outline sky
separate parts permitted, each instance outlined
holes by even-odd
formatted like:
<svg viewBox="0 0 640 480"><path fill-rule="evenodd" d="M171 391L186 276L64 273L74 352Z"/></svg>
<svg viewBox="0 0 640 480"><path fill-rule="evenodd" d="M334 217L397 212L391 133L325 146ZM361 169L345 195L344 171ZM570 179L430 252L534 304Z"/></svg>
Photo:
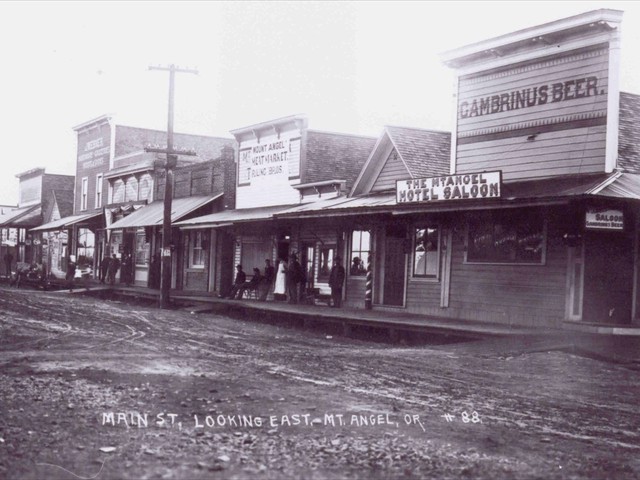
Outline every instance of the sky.
<svg viewBox="0 0 640 480"><path fill-rule="evenodd" d="M451 131L453 115L453 72L441 63L440 53L496 36L600 8L623 10L621 90L640 94L640 1L466 2L462 1L290 2L283 1L175 2L167 1L1 2L0 7L0 110L0 130L4 157L0 162L0 205L18 204L18 173L41 166L49 173L75 175L77 139L72 127L105 114L112 114L117 124L163 130L167 127L168 73L148 70L148 66L173 64L198 70L199 74L176 75L174 131L231 138L230 130L293 114L306 114L311 129L375 136L379 136L385 124Z"/></svg>

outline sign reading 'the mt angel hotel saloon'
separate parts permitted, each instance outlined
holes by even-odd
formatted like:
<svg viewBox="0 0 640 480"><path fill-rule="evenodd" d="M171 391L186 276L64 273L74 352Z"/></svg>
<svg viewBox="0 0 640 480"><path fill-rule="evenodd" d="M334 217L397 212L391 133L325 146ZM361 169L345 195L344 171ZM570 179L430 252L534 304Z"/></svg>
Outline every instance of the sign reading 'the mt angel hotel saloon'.
<svg viewBox="0 0 640 480"><path fill-rule="evenodd" d="M452 200L499 198L501 194L501 171L493 172L470 173L423 178L402 180L396 181L396 203L419 203Z"/></svg>

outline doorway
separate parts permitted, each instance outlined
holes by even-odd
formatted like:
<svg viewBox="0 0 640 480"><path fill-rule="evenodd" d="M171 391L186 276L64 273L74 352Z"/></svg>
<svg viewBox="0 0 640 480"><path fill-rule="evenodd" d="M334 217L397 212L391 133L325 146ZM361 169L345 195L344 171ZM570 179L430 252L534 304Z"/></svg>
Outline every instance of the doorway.
<svg viewBox="0 0 640 480"><path fill-rule="evenodd" d="M407 241L406 236L406 227L403 225L390 225L386 227L385 237L384 263L382 268L383 282L383 305L392 306L404 306L406 271L406 259L405 246Z"/></svg>
<svg viewBox="0 0 640 480"><path fill-rule="evenodd" d="M623 232L590 232L585 236L584 279L583 321L594 323L625 324L631 324L633 280L633 240Z"/></svg>

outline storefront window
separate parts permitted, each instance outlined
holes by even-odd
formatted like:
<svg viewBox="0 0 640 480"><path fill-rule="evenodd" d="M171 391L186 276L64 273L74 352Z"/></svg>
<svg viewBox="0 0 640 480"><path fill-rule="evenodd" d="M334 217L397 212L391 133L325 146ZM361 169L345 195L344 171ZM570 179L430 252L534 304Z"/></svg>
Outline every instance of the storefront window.
<svg viewBox="0 0 640 480"><path fill-rule="evenodd" d="M470 262L491 263L540 264L544 263L544 248L545 244L544 221L539 215L527 215L523 217L514 218L504 215L498 216L482 215L469 222L467 251L466 260Z"/></svg>
<svg viewBox="0 0 640 480"><path fill-rule="evenodd" d="M79 268L88 269L92 268L94 259L95 241L95 234L89 230L81 227L78 231L77 256L77 264Z"/></svg>
<svg viewBox="0 0 640 480"><path fill-rule="evenodd" d="M349 271L352 276L365 276L369 265L370 243L370 233L365 230L352 231L351 254Z"/></svg>
<svg viewBox="0 0 640 480"><path fill-rule="evenodd" d="M327 283L329 280L330 273L333 266L335 255L336 246L323 246L320 250L319 262L318 275L318 282Z"/></svg>
<svg viewBox="0 0 640 480"><path fill-rule="evenodd" d="M437 278L439 269L439 229L436 227L429 227L425 226L414 229L414 249L413 272L413 277Z"/></svg>
<svg viewBox="0 0 640 480"><path fill-rule="evenodd" d="M149 244L147 241L146 236L144 232L140 232L136 234L136 256L135 261L136 265L143 266L147 265L149 261Z"/></svg>
<svg viewBox="0 0 640 480"><path fill-rule="evenodd" d="M199 232L192 232L189 253L190 262L189 267L194 268L204 268L204 260L203 237L203 232L197 231Z"/></svg>

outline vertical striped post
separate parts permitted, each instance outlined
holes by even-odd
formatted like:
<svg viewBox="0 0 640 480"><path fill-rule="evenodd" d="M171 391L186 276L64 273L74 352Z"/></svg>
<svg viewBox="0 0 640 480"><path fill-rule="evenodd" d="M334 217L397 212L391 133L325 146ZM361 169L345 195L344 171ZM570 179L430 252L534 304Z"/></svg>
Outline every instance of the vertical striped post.
<svg viewBox="0 0 640 480"><path fill-rule="evenodd" d="M372 268L372 256L370 251L369 253L369 263L367 268L365 288L365 309L370 310L372 309L372 279L373 275Z"/></svg>

